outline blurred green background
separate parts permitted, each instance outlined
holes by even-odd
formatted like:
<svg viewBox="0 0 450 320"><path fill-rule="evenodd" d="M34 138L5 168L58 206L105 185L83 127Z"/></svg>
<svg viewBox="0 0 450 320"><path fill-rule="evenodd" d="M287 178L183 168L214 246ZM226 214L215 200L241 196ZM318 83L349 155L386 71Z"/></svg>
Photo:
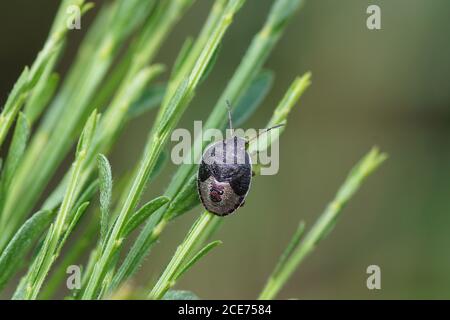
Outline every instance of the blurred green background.
<svg viewBox="0 0 450 320"><path fill-rule="evenodd" d="M371 0L309 0L293 21L265 66L276 73L274 87L255 117L246 123L246 127L264 127L273 109L294 77L311 69L314 83L291 114L280 144L281 161L279 175L257 177L245 205L237 214L228 217L215 237L225 242L185 275L177 287L194 291L200 297L209 299L256 298L301 218L310 226L323 210L354 163L375 144L390 155L389 160L371 177L344 211L335 229L304 262L279 297L309 299L450 298L450 79L450 2L446 0ZM59 0L21 0L0 2L0 36L2 40L0 54L0 93L2 104L24 65L30 64L44 42ZM248 0L227 34L214 70L202 86L179 126L192 130L194 120L204 120L238 64L252 37L261 27L272 1L268 0ZM134 284L142 286L153 280L167 263L191 224L201 211L197 208L171 224L139 273ZM148 131L155 115L154 110L129 126L114 150L111 160L115 177L131 167L139 157ZM165 43L156 60L171 66L185 36L197 34L213 1L197 0ZM96 12L92 10L82 21L82 30L71 32L69 46L58 70L64 73L75 55L78 44ZM366 8L371 4L380 5L382 14L382 31L371 31L366 28ZM169 165L148 189L145 199L161 194L175 169L175 165ZM382 289L370 291L366 286L366 267L372 264L381 266Z"/></svg>

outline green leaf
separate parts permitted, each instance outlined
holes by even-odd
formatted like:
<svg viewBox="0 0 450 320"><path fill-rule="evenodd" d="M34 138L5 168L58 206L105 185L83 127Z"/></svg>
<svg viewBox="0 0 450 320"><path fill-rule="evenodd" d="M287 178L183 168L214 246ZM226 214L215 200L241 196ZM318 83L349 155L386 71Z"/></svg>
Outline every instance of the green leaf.
<svg viewBox="0 0 450 320"><path fill-rule="evenodd" d="M21 280L12 298L14 300L24 300L27 293L27 288L30 283L30 279L34 279L39 271L39 267L45 257L45 253L41 248L47 248L51 239L50 235L51 235L54 229L54 224L52 223L49 227L46 235L41 245L37 254L34 258L34 260L29 268L28 272Z"/></svg>
<svg viewBox="0 0 450 320"><path fill-rule="evenodd" d="M190 291L182 290L170 290L163 296L162 300L199 300L199 298L197 295Z"/></svg>
<svg viewBox="0 0 450 320"><path fill-rule="evenodd" d="M38 83L41 80L44 73L47 65L57 52L56 51L52 52L46 52L43 54L42 50L38 55L36 60L33 64L30 70L27 89L33 89Z"/></svg>
<svg viewBox="0 0 450 320"><path fill-rule="evenodd" d="M64 243L74 226L86 207L86 203L76 209L76 213L72 214L75 208L74 205L81 188L80 176L86 163L87 154L95 132L96 125L98 118L96 111L94 111L89 118L84 129L77 146L75 159L71 166L70 175L65 194L61 205L56 216L54 225L48 233L44 245L40 248L39 253L30 267L26 276L27 280L27 288L22 299L36 299L49 272L53 264L57 258Z"/></svg>
<svg viewBox="0 0 450 320"><path fill-rule="evenodd" d="M29 135L29 125L25 115L23 113L19 113L16 124L12 140L5 163L4 171L3 169L2 174L2 186L3 192L7 190L19 164L25 150Z"/></svg>
<svg viewBox="0 0 450 320"><path fill-rule="evenodd" d="M63 199L67 186L67 182L70 175L66 175L63 180L52 193L43 204L42 209L49 210L53 210L57 208L61 203ZM74 207L79 207L82 203L90 200L98 189L99 183L98 179L96 179L87 186L74 205Z"/></svg>
<svg viewBox="0 0 450 320"><path fill-rule="evenodd" d="M197 191L197 174L191 176L191 178L184 185L180 191L171 202L166 212L165 217L167 220L171 220L186 212L194 207L200 203L199 197Z"/></svg>
<svg viewBox="0 0 450 320"><path fill-rule="evenodd" d="M125 238L134 230L151 216L155 212L161 207L171 200L168 197L160 196L143 205L138 211L129 218L124 227L121 235Z"/></svg>
<svg viewBox="0 0 450 320"><path fill-rule="evenodd" d="M61 203L63 199L67 186L69 175L65 175L63 179L53 191L48 198L47 198L42 206L42 209L48 210L52 210L58 208Z"/></svg>
<svg viewBox="0 0 450 320"><path fill-rule="evenodd" d="M221 242L223 241L217 240L210 243L205 246L190 260L174 275L173 280L174 282L178 279L192 267L197 261L203 257L208 253L214 248L219 245L223 243Z"/></svg>
<svg viewBox="0 0 450 320"><path fill-rule="evenodd" d="M302 226L300 226L280 261L269 278L259 297L264 300L273 299L292 275L303 260L308 255L316 248L317 244L329 234L334 227L343 207L359 189L364 180L377 168L386 160L387 155L379 152L378 148L375 147L356 164L351 170L344 182L339 189L335 197L316 221L305 236L299 241Z"/></svg>
<svg viewBox="0 0 450 320"><path fill-rule="evenodd" d="M210 73L214 67L219 55L221 47L221 44L219 44L213 53L210 60L207 65L200 78L199 83L201 83L206 80Z"/></svg>
<svg viewBox="0 0 450 320"><path fill-rule="evenodd" d="M75 208L77 208L82 204L85 202L90 201L96 192L99 186L99 181L100 180L96 179L90 183L84 190L77 200L74 205Z"/></svg>
<svg viewBox="0 0 450 320"><path fill-rule="evenodd" d="M33 243L41 236L52 220L55 214L55 212L47 210L43 210L36 213L26 221L11 240L0 257L0 289L4 287L8 280L18 271Z"/></svg>
<svg viewBox="0 0 450 320"><path fill-rule="evenodd" d="M14 109L14 105L16 104L20 97L23 93L27 89L29 76L30 72L28 67L25 67L18 79L14 85L12 90L8 96L8 98L2 111L2 114L7 113L11 111L11 109Z"/></svg>
<svg viewBox="0 0 450 320"><path fill-rule="evenodd" d="M25 289L27 281L27 279L26 277L22 277L20 280L18 285L12 297L12 300L22 300L25 295Z"/></svg>
<svg viewBox="0 0 450 320"><path fill-rule="evenodd" d="M144 113L149 111L160 105L163 100L166 90L166 85L162 84L159 84L151 86L142 93L141 97L130 106L128 112L128 118L132 119L136 118Z"/></svg>
<svg viewBox="0 0 450 320"><path fill-rule="evenodd" d="M279 1L275 2L269 15L267 24L270 28L274 30L274 32L279 30L285 26L289 21L293 15L305 1L303 0L289 0L285 1Z"/></svg>
<svg viewBox="0 0 450 320"><path fill-rule="evenodd" d="M164 151L162 151L158 158L154 167L152 171L149 176L148 181L149 182L154 180L162 170L167 162L168 158L169 158L168 153L165 149Z"/></svg>
<svg viewBox="0 0 450 320"><path fill-rule="evenodd" d="M269 123L269 127L284 123L285 123L290 112L306 90L311 84L311 74L312 73L308 72L300 77L296 77L296 78L288 89L283 98L275 110L273 115Z"/></svg>
<svg viewBox="0 0 450 320"><path fill-rule="evenodd" d="M94 110L89 117L84 127L79 140L77 144L76 153L76 157L81 156L85 157L90 145L94 135L99 117L97 110Z"/></svg>
<svg viewBox="0 0 450 320"><path fill-rule="evenodd" d="M326 208L325 212L329 212L330 217L325 228L324 226L320 236L317 238L316 243L330 234L336 224L339 213L359 189L366 178L387 159L387 154L381 152L377 147L373 147L351 170L346 178L346 179L339 189L333 201Z"/></svg>
<svg viewBox="0 0 450 320"><path fill-rule="evenodd" d="M27 103L25 107L25 112L27 116L31 123L32 123L38 118L53 96L55 92L59 82L60 76L56 73L52 73L43 81L39 81L38 83L32 92Z"/></svg>
<svg viewBox="0 0 450 320"><path fill-rule="evenodd" d="M26 98L29 82L28 83L29 75L29 69L26 67L15 84L11 92L8 97L4 107L0 115L0 146L1 146L14 120L22 105Z"/></svg>
<svg viewBox="0 0 450 320"><path fill-rule="evenodd" d="M176 77L187 58L192 48L193 43L193 39L192 37L188 37L184 42L181 49L180 50L174 64L171 74L171 79L177 78Z"/></svg>
<svg viewBox="0 0 450 320"><path fill-rule="evenodd" d="M278 263L275 268L273 272L274 275L278 273L285 264L287 260L291 255L298 245L303 234L305 229L305 224L302 220L299 225L291 240L283 253L280 258Z"/></svg>
<svg viewBox="0 0 450 320"><path fill-rule="evenodd" d="M154 126L147 141L144 154L140 161L128 195L124 205L120 208L115 225L96 266L87 283L85 291L83 292L82 299L91 299L97 297L97 293L108 270L112 258L117 250L117 242L123 229L124 224L129 216L134 210L136 205L140 199L149 176L154 167L159 156L174 129L181 118L189 103L192 99L199 84L200 77L204 74L205 69L208 65L214 52L224 35L232 21L234 15L244 0L231 0L228 4L226 9L217 21L197 60L189 72L189 76L177 86L174 93L168 103L161 108ZM175 1L170 3L176 4L179 2Z"/></svg>
<svg viewBox="0 0 450 320"><path fill-rule="evenodd" d="M241 97L238 101L233 111L232 116L234 126L237 128L245 122L249 118L250 118L261 104L261 103L267 95L273 85L274 75L273 71L265 70L260 73L255 77L246 91Z"/></svg>
<svg viewBox="0 0 450 320"><path fill-rule="evenodd" d="M68 237L71 233L75 227L79 220L86 210L89 205L89 201L87 201L83 203L76 209L72 219L71 219L70 223L65 230L62 238L61 238L59 247L57 250L59 251L66 241Z"/></svg>
<svg viewBox="0 0 450 320"><path fill-rule="evenodd" d="M19 113L16 124L11 144L9 148L6 160L4 164L4 167L0 175L0 217L3 210L4 204L9 192L11 183L15 173L22 159L27 143L29 135L29 125L25 115L23 113Z"/></svg>
<svg viewBox="0 0 450 320"><path fill-rule="evenodd" d="M305 91L311 84L311 73L307 72L302 77L296 77L275 109L272 116L267 125L268 128L287 123L287 118L290 112L299 100ZM286 127L283 126L275 130L267 131L259 136L257 140L255 138L249 145L248 151L251 155L257 152L262 152L270 146L272 142L277 140Z"/></svg>
<svg viewBox="0 0 450 320"><path fill-rule="evenodd" d="M100 203L101 219L101 242L105 239L109 223L108 221L109 217L109 211L111 203L112 191L112 176L111 167L107 158L102 154L97 155L97 160L99 175Z"/></svg>
<svg viewBox="0 0 450 320"><path fill-rule="evenodd" d="M157 132L166 132L170 130L175 124L177 119L176 114L179 106L187 105L194 93L189 91L189 77L185 77L180 83L175 92L170 99L165 108L164 112L161 117L161 119L157 125Z"/></svg>

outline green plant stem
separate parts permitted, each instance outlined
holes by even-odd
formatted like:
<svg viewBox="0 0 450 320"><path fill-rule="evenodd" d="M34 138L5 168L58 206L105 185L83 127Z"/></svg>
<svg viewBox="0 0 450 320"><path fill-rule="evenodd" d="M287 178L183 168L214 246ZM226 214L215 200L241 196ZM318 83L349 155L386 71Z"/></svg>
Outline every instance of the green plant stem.
<svg viewBox="0 0 450 320"><path fill-rule="evenodd" d="M88 299L97 298L97 291L103 278L106 274L111 260L117 251L121 246L123 240L119 235L127 219L135 208L140 198L149 176L154 167L159 156L168 138L193 96L200 79L209 63L212 56L229 26L236 11L239 9L243 2L242 0L231 0L210 38L188 78L179 86L176 93L169 103L165 113L160 122L156 124L154 133L150 139L140 166L134 179L125 202L118 216L111 232L107 240L101 256L94 268L93 272L82 297L84 299Z"/></svg>
<svg viewBox="0 0 450 320"><path fill-rule="evenodd" d="M179 246L171 260L149 295L150 299L161 299L167 291L175 284L176 276L179 270L183 268L183 265L187 258L201 246L206 239L215 231L220 223L221 218L206 211L197 220L192 227L182 244ZM287 116L310 83L310 74L306 73L303 77L297 77L292 83L276 108L272 117L269 122L269 124L277 125L282 123L286 123ZM157 238L168 221L163 219L155 229L154 236ZM257 148L260 144L258 140L254 140L250 142L249 150L258 150ZM267 143L269 144L274 140L268 140Z"/></svg>
<svg viewBox="0 0 450 320"><path fill-rule="evenodd" d="M193 249L197 247L199 239L201 239L203 234L207 229L208 225L217 217L210 213L205 211L197 220L194 224L184 240L178 247L173 257L154 287L148 297L151 299L161 299L164 295L174 284L176 276L186 261L193 253Z"/></svg>
<svg viewBox="0 0 450 320"><path fill-rule="evenodd" d="M223 128L227 121L226 109L225 106L228 99L233 106L237 104L238 100L250 85L252 81L261 70L271 51L275 46L283 33L288 22L293 16L303 2L302 0L278 0L273 5L263 27L254 38L239 66L220 97L203 127L204 131L211 128ZM166 192L169 198L174 198L174 196L192 175L196 169L196 165L182 165L175 174ZM189 159L197 160L201 155L203 149L207 142L203 141L202 137L198 137L195 141L193 147L186 156Z"/></svg>
<svg viewBox="0 0 450 320"><path fill-rule="evenodd" d="M64 233L71 223L69 215L73 208L76 198L76 192L79 182L80 174L94 133L97 120L97 115L95 111L91 116L87 123L86 128L82 135L77 149L75 161L72 166L71 175L64 198L53 225L48 232L46 239L26 277L26 284L23 299L34 299L36 298L43 283L63 244L62 241L65 237Z"/></svg>
<svg viewBox="0 0 450 320"><path fill-rule="evenodd" d="M113 88L115 93L99 124L99 134L96 136L88 155L87 163L84 168L81 179L81 185L85 185L89 180L95 167L95 161L97 153L102 153L107 154L121 130L127 119L127 113L131 104L139 98L145 89L147 84L164 70L162 65L158 65L146 66L153 59L162 43L181 16L193 0L184 0L175 2L164 2L156 8L156 11L136 40L131 50L127 51L126 64L127 68L125 69L120 65L115 71L114 77L103 87L108 93ZM119 77L121 81L119 84L115 83ZM63 178L60 184L65 183ZM95 104L101 103L96 100Z"/></svg>
<svg viewBox="0 0 450 320"><path fill-rule="evenodd" d="M178 68L178 70L173 70L162 105L158 113L156 122L161 120L162 115L166 112L166 109L171 98L180 84L193 68L203 49L211 35L217 23L225 10L227 2L226 0L215 0L207 19L201 30L199 35L192 47L190 47L187 55L180 66L173 66Z"/></svg>
<svg viewBox="0 0 450 320"><path fill-rule="evenodd" d="M73 65L59 93L55 98L29 146L12 184L6 200L0 225L0 252L2 250L27 214L36 203L44 188L75 141L87 118L94 108L90 103L110 67L128 36L145 18L152 6L152 2L136 0L118 0L101 12L82 44L77 59ZM66 16L60 21L66 31ZM67 8L64 7L64 16Z"/></svg>
<svg viewBox="0 0 450 320"><path fill-rule="evenodd" d="M58 267L46 282L44 287L38 296L39 299L46 300L54 298L57 290L65 280L67 276L66 271L68 266L73 265L79 265L83 254L94 242L96 234L98 231L97 218L90 221L87 225L87 230L83 232L81 236L72 246L68 251L68 253L64 256L64 260L60 262Z"/></svg>
<svg viewBox="0 0 450 320"><path fill-rule="evenodd" d="M223 14L227 1L225 0L216 0L211 10L206 22L203 27L193 46L189 50L189 52L182 62L180 67L178 65L178 70L174 70L170 80L169 86L166 91L163 103L158 113L156 122L160 121L167 107L168 103L183 79L187 76L194 66L201 52L205 46L212 33L217 22ZM154 220L159 222L157 230L163 230L167 221L160 221L163 210L160 210L149 219L150 221L133 246L133 248L127 256L125 260L117 272L108 291L111 293L129 276L135 268L134 266L138 264L145 254L145 248L151 245L157 233L152 233L155 226ZM148 229L151 233L151 236L148 235ZM142 241L147 242L147 244L142 243ZM153 134L152 130L149 135Z"/></svg>
<svg viewBox="0 0 450 320"><path fill-rule="evenodd" d="M161 44L171 29L181 16L184 11L192 4L193 0L181 0L172 2L162 2L158 8L156 13L141 34L135 45L129 68L124 80L133 78L137 74L142 73L141 68L146 64L148 60L153 58ZM123 123L126 118L126 114L130 103L126 107L119 100L118 104L113 102L105 115L100 127L101 136L97 139L96 146L98 150L102 150L97 146L103 144L103 152L106 152L105 148L109 148ZM123 91L125 97L129 97L128 86L129 81L122 81L123 86L119 90L119 92ZM110 247L110 254L119 249L123 239L116 241L115 246ZM94 279L105 276L93 272L98 270L97 264L92 270ZM88 285L82 296L87 295L86 290L95 290L88 286L93 282L89 280ZM144 178L145 173L140 172L142 178ZM149 158L154 166L154 160ZM145 179L139 182L145 184ZM87 172L85 176L88 177L90 172ZM133 210L136 204L129 210ZM96 252L100 252L99 248Z"/></svg>
<svg viewBox="0 0 450 320"><path fill-rule="evenodd" d="M386 155L379 152L377 148L373 148L351 171L345 181L339 189L334 200L330 203L322 214L303 239L295 247L290 255L279 265L275 269L261 293L258 299L266 300L274 298L307 255L311 253L317 245L317 243L331 232L342 209L360 187L364 180L386 159Z"/></svg>

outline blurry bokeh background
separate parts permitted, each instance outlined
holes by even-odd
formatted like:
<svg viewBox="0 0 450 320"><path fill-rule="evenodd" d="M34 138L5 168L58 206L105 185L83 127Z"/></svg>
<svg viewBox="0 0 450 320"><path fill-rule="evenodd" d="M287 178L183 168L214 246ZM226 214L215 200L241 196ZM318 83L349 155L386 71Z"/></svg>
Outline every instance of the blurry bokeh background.
<svg viewBox="0 0 450 320"><path fill-rule="evenodd" d="M307 299L314 298L369 298L450 298L450 25L448 0L370 0L309 0L290 25L265 66L276 72L274 87L255 117L246 123L246 127L264 127L274 107L296 75L312 70L313 84L291 114L280 144L281 160L279 175L257 177L245 205L237 214L228 217L215 237L225 242L191 270L178 284L178 288L193 290L200 297L209 299L256 298L301 218L310 226L323 210L354 163L375 144L390 155L389 160L368 181L345 209L335 229L304 262L279 297ZM0 2L0 99L2 104L24 65L30 64L43 44L59 1L53 0L21 0ZM214 70L202 86L179 126L193 130L193 120L204 120L231 76L252 37L262 25L272 0L248 0L227 34ZM197 208L171 224L146 261L135 281L136 285L145 285L159 274L201 210ZM117 175L132 167L139 156L155 114L153 110L127 128L111 156L113 171ZM185 36L197 34L213 1L197 0L165 43L156 60L171 66ZM82 30L71 32L69 45L59 68L64 74L75 54L78 44L96 12L92 10L82 21ZM146 199L161 194L175 169L175 165L168 165L155 182L147 188ZM382 31L371 31L366 28L366 7L377 3L382 9ZM380 265L382 274L382 290L369 291L366 287L366 267L372 264Z"/></svg>

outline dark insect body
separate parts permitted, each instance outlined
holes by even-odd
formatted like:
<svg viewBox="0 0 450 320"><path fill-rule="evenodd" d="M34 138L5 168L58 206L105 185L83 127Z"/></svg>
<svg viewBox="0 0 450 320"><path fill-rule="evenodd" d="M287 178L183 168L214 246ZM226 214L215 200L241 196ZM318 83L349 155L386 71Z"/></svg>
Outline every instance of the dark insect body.
<svg viewBox="0 0 450 320"><path fill-rule="evenodd" d="M210 145L204 152L198 173L197 184L200 198L205 208L210 212L220 216L224 216L233 212L242 205L250 187L252 174L252 169L250 157L245 149L246 139L235 136L231 138L216 142Z"/></svg>
<svg viewBox="0 0 450 320"><path fill-rule="evenodd" d="M246 139L236 136L232 134L231 138L216 142L207 147L202 157L198 172L197 181L198 192L201 201L206 210L219 216L225 216L231 214L244 204L244 202L250 188L252 176L252 166L250 156L247 151L248 143ZM232 130L230 106L228 111L229 117L230 129ZM268 128L267 131L273 128Z"/></svg>

